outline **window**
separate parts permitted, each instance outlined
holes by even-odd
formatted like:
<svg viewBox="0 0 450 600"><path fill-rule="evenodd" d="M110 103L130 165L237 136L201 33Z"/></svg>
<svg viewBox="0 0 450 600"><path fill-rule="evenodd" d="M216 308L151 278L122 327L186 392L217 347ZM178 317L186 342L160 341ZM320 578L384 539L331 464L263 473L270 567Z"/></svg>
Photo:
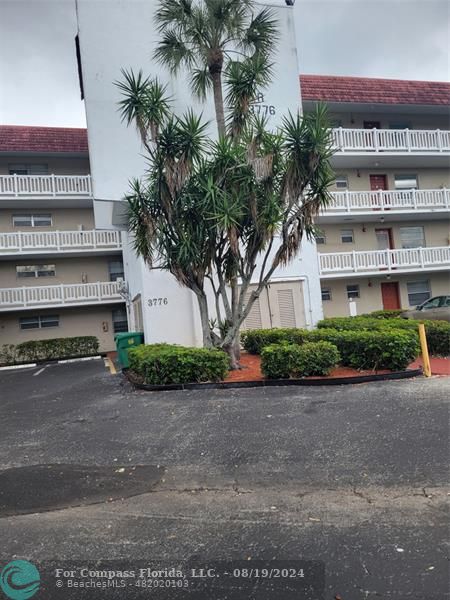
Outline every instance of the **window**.
<svg viewBox="0 0 450 600"><path fill-rule="evenodd" d="M18 227L44 227L52 225L52 218L51 214L17 214L13 216L13 226Z"/></svg>
<svg viewBox="0 0 450 600"><path fill-rule="evenodd" d="M341 230L341 242L344 243L352 243L354 242L354 238L353 231L352 229L343 229L345 230Z"/></svg>
<svg viewBox="0 0 450 600"><path fill-rule="evenodd" d="M125 308L119 308L112 311L112 317L113 327L114 333L123 332L128 332L128 326L127 313Z"/></svg>
<svg viewBox="0 0 450 600"><path fill-rule="evenodd" d="M421 281L407 282L408 301L410 306L416 306L426 301L431 295L430 285L428 280L419 280Z"/></svg>
<svg viewBox="0 0 450 600"><path fill-rule="evenodd" d="M417 175L413 174L403 174L399 175L395 175L395 190L403 190L418 189L418 182Z"/></svg>
<svg viewBox="0 0 450 600"><path fill-rule="evenodd" d="M347 298L350 299L355 298L359 298L360 296L360 290L359 285L348 285L346 286L347 294Z"/></svg>
<svg viewBox="0 0 450 600"><path fill-rule="evenodd" d="M324 232L319 230L317 231L316 231L314 236L315 238L316 244L326 244L326 236Z"/></svg>
<svg viewBox="0 0 450 600"><path fill-rule="evenodd" d="M48 174L48 166L49 165L45 164L19 163L21 164L9 164L9 174L26 175L44 175Z"/></svg>
<svg viewBox="0 0 450 600"><path fill-rule="evenodd" d="M110 261L109 264L109 271L110 281L116 281L119 279L124 279L124 271L123 262L121 261Z"/></svg>
<svg viewBox="0 0 450 600"><path fill-rule="evenodd" d="M40 277L55 276L55 264L51 265L34 265L20 266L16 266L16 274L18 278L26 278L31 277L36 278Z"/></svg>
<svg viewBox="0 0 450 600"><path fill-rule="evenodd" d="M424 230L422 226L412 226L408 227L400 227L400 237L402 245L402 248L413 248L424 247L425 245Z"/></svg>
<svg viewBox="0 0 450 600"><path fill-rule="evenodd" d="M322 301L328 301L332 300L331 288L322 288L321 291Z"/></svg>
<svg viewBox="0 0 450 600"><path fill-rule="evenodd" d="M54 327L59 327L59 315L46 315L44 316L36 316L24 317L19 319L19 323L20 329L24 330L29 329L34 329Z"/></svg>
<svg viewBox="0 0 450 600"><path fill-rule="evenodd" d="M348 179L346 175L337 175L335 181L335 185L338 190L347 190L348 188Z"/></svg>
<svg viewBox="0 0 450 600"><path fill-rule="evenodd" d="M399 121L397 122L393 122L389 123L389 129L411 129L411 122L407 121Z"/></svg>

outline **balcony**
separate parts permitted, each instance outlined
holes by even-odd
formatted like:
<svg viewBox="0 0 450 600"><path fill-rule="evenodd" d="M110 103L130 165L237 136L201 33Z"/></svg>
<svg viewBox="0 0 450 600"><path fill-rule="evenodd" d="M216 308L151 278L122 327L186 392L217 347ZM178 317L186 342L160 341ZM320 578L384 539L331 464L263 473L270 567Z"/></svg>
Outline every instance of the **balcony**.
<svg viewBox="0 0 450 600"><path fill-rule="evenodd" d="M399 129L367 129L335 128L333 132L333 145L336 152L332 160L336 166L352 164L356 167L361 166L375 166L383 168L388 165L403 166L447 166L450 155L450 131L445 130ZM350 156L353 160L349 161Z"/></svg>
<svg viewBox="0 0 450 600"><path fill-rule="evenodd" d="M47 286L4 288L0 288L0 312L28 309L78 306L102 304L106 304L125 301L119 292L124 282L114 281L112 282L101 282L78 284L64 284Z"/></svg>
<svg viewBox="0 0 450 600"><path fill-rule="evenodd" d="M24 257L26 256L39 255L43 256L58 253L63 253L76 256L84 253L95 254L108 254L114 252L120 252L122 248L120 233L115 231L87 230L69 231L24 232L0 233L0 258L6 258L19 255Z"/></svg>
<svg viewBox="0 0 450 600"><path fill-rule="evenodd" d="M77 206L91 206L93 198L90 175L0 175L0 206L17 207L23 206L47 207L52 204L61 206L61 200L64 200L64 205Z"/></svg>
<svg viewBox="0 0 450 600"><path fill-rule="evenodd" d="M320 216L320 222L333 221L330 217L334 216L342 219L342 215L359 215L370 218L365 220L376 220L380 218L380 213L387 217L391 215L403 215L410 219L414 219L414 215L419 215L437 213L437 217L443 213L450 211L450 189L440 189L418 190L419 189L403 190L350 191L332 192L332 201Z"/></svg>
<svg viewBox="0 0 450 600"><path fill-rule="evenodd" d="M326 253L319 253L319 259L320 277L332 279L351 276L378 275L385 275L391 272L398 273L403 273L431 271L444 271L450 269L450 246L434 247L403 249Z"/></svg>

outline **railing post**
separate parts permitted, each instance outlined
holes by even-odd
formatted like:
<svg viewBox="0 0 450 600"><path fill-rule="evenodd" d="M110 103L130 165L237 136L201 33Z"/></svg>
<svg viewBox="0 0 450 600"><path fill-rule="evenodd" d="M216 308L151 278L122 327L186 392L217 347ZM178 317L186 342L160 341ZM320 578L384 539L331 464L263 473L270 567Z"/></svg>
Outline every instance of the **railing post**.
<svg viewBox="0 0 450 600"><path fill-rule="evenodd" d="M343 135L342 131L342 127L339 127L338 130L338 139L339 149L343 152L344 152Z"/></svg>
<svg viewBox="0 0 450 600"><path fill-rule="evenodd" d="M375 128L372 129L373 135L373 139L374 149L377 153L379 150L379 143L378 130Z"/></svg>
<svg viewBox="0 0 450 600"><path fill-rule="evenodd" d="M421 246L418 250L419 250L419 257L420 265L423 270L424 267L424 261L423 250Z"/></svg>
<svg viewBox="0 0 450 600"><path fill-rule="evenodd" d="M21 289L22 297L22 303L26 308L27 304L26 288L24 285Z"/></svg>
<svg viewBox="0 0 450 600"><path fill-rule="evenodd" d="M384 208L383 197L383 191L382 189L378 189L378 196L379 208L382 209Z"/></svg>
<svg viewBox="0 0 450 600"><path fill-rule="evenodd" d="M391 271L392 269L391 251L392 250L388 249L386 251L386 262L388 270Z"/></svg>
<svg viewBox="0 0 450 600"><path fill-rule="evenodd" d="M405 131L406 137L406 141L407 151L410 152L411 152L411 137L409 128L406 128Z"/></svg>
<svg viewBox="0 0 450 600"><path fill-rule="evenodd" d="M414 209L417 209L417 201L416 192L415 188L412 188L411 192L411 196L412 204Z"/></svg>
<svg viewBox="0 0 450 600"><path fill-rule="evenodd" d="M60 284L59 289L60 289L61 301L63 303L65 303L64 284Z"/></svg>
<svg viewBox="0 0 450 600"><path fill-rule="evenodd" d="M449 207L449 202L450 190L446 190L448 189L444 187L442 190L444 197L444 203L446 208L448 209Z"/></svg>
<svg viewBox="0 0 450 600"><path fill-rule="evenodd" d="M443 148L441 133L440 129L437 129L436 131L437 137L438 152L442 152Z"/></svg>
<svg viewBox="0 0 450 600"><path fill-rule="evenodd" d="M100 282L98 282L96 283L97 291L97 297L100 302L102 298L101 297L101 289Z"/></svg>
<svg viewBox="0 0 450 600"><path fill-rule="evenodd" d="M350 206L349 191L347 190L345 190L345 196L346 208L347 212L350 212Z"/></svg>
<svg viewBox="0 0 450 600"><path fill-rule="evenodd" d="M56 195L55 176L54 176L53 172L50 176L51 186L51 190L54 197L56 196Z"/></svg>
<svg viewBox="0 0 450 600"><path fill-rule="evenodd" d="M14 173L13 176L13 191L15 196L17 197L18 195L17 175L17 173Z"/></svg>
<svg viewBox="0 0 450 600"><path fill-rule="evenodd" d="M352 263L353 271L356 272L357 272L356 252L353 249L352 254Z"/></svg>

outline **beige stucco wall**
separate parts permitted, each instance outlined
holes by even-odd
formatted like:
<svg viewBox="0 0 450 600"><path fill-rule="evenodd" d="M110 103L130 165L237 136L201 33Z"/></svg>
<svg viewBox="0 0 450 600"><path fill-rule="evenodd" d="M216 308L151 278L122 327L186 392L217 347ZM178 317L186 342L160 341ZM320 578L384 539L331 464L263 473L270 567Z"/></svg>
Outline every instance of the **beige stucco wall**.
<svg viewBox="0 0 450 600"><path fill-rule="evenodd" d="M99 307L57 308L45 310L26 311L10 313L0 313L0 345L5 344L18 344L24 341L88 335L95 335L99 340L101 352L115 350L112 316L112 310L125 305L117 303L113 305L107 305ZM19 318L45 314L50 315L59 315L60 323L59 327L40 329L20 330L19 323Z"/></svg>
<svg viewBox="0 0 450 600"><path fill-rule="evenodd" d="M48 173L58 175L84 175L89 174L90 171L88 158L62 157L48 157L36 155L29 156L17 155L18 156L0 157L0 174L9 174L9 165L16 164L31 164L48 165Z"/></svg>
<svg viewBox="0 0 450 600"><path fill-rule="evenodd" d="M410 175L416 175L418 180L418 187L421 189L438 189L442 187L450 188L450 173L449 169L420 169L414 168L378 169L375 168L371 169L337 169L336 175L347 176L349 191L363 191L370 190L370 175L387 175L389 190L395 190L395 175L407 174ZM335 189L334 185L331 189Z"/></svg>
<svg viewBox="0 0 450 600"><path fill-rule="evenodd" d="M402 248L400 236L400 228L409 226L413 227L424 226L425 245L428 247L439 246L445 246L449 244L449 223L447 215L442 215L441 219L434 221L409 221L405 220L400 222L368 223L342 222L338 224L317 224L326 237L326 243L318 245L318 253L348 252L366 250L378 250L375 229L392 229L392 235L394 248ZM353 230L354 243L342 243L340 232L344 229L349 229Z"/></svg>
<svg viewBox="0 0 450 600"><path fill-rule="evenodd" d="M53 256L42 258L32 258L11 260L0 262L0 287L6 288L10 287L27 286L39 286L54 285L62 283L82 283L82 274L87 273L87 279L86 284L99 281L109 281L109 272L108 265L109 261L121 260L121 254L109 256L98 256L66 258L57 258ZM55 276L35 278L17 278L16 271L16 266L21 265L34 265L36 264L54 264L56 273Z"/></svg>
<svg viewBox="0 0 450 600"><path fill-rule="evenodd" d="M60 230L78 230L80 225L85 229L95 229L93 209L89 208L63 209L65 208L37 209L28 208L26 209L8 209L0 210L0 232L7 232L24 231L28 232ZM17 227L13 226L13 215L28 214L52 214L52 226L46 227Z"/></svg>
<svg viewBox="0 0 450 600"><path fill-rule="evenodd" d="M369 312L383 308L381 290L381 282L399 282L401 308L409 308L407 289L407 282L428 280L430 284L431 296L450 293L450 284L448 274L441 272L439 273L417 273L399 276L392 276L388 281L386 277L366 277L335 280L321 280L322 289L326 288L331 290L332 300L323 302L324 316L328 317L349 315L349 301L347 297L346 286L356 284L360 286L360 297L354 300L358 314Z"/></svg>

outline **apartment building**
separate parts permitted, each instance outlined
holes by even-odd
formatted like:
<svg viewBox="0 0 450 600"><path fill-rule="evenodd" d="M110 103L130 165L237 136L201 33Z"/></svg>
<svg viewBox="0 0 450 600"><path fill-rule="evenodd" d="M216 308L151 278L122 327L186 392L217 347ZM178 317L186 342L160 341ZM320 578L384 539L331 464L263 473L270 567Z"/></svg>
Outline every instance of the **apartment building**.
<svg viewBox="0 0 450 600"><path fill-rule="evenodd" d="M302 75L301 82L303 109L307 112L319 101L327 103L333 121L335 153L333 160L336 176L332 203L318 218L317 247L323 309L325 317L362 313L375 310L413 307L432 296L449 293L450 246L449 233L450 199L450 127L449 119L450 87L448 83Z"/></svg>
<svg viewBox="0 0 450 600"><path fill-rule="evenodd" d="M94 335L98 337L101 351L114 349L114 332L127 330L127 317L124 298L121 292L123 285L123 268L121 234L116 231L99 231L95 229L92 192L86 130L44 127L0 126L0 344L16 344L29 340L82 335Z"/></svg>

